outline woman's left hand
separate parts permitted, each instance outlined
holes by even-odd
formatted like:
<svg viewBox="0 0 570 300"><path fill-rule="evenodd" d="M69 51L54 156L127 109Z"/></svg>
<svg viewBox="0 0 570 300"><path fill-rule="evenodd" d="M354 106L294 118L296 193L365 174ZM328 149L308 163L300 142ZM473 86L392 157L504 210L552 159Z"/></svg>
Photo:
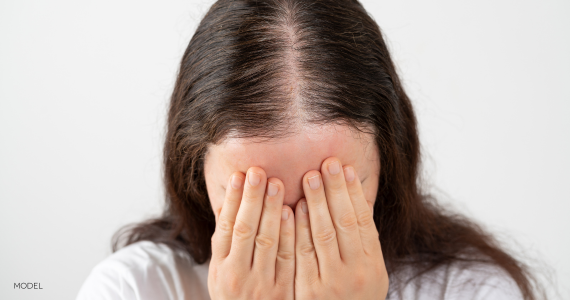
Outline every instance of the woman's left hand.
<svg viewBox="0 0 570 300"><path fill-rule="evenodd" d="M297 204L295 216L296 224L296 255L295 300L312 299L358 299L362 300L386 298L389 283L379 239L379 235L372 217L372 211L364 196L359 178L351 165L342 166L340 160L331 156L322 163L320 172L313 170L306 173L303 178L303 186L305 197Z"/></svg>

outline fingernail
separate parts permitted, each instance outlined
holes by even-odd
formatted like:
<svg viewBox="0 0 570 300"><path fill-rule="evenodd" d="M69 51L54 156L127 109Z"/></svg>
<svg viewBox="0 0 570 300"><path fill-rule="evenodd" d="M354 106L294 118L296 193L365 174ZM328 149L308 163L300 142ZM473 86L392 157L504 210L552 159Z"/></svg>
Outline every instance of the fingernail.
<svg viewBox="0 0 570 300"><path fill-rule="evenodd" d="M346 181L348 182L352 182L354 180L355 176L354 169L352 167L348 167L344 169L344 173Z"/></svg>
<svg viewBox="0 0 570 300"><path fill-rule="evenodd" d="M248 178L250 179L248 179L251 186L257 186L259 183L261 178L260 174L254 172L250 172Z"/></svg>
<svg viewBox="0 0 570 300"><path fill-rule="evenodd" d="M328 164L328 169L330 174L335 175L339 173L340 171L340 167L338 161L334 161L334 162Z"/></svg>
<svg viewBox="0 0 570 300"><path fill-rule="evenodd" d="M307 213L308 210L306 201L302 201L301 204L301 206L303 213Z"/></svg>
<svg viewBox="0 0 570 300"><path fill-rule="evenodd" d="M234 189L239 189L242 185L242 181L241 177L234 175L233 175L231 180L231 184Z"/></svg>
<svg viewBox="0 0 570 300"><path fill-rule="evenodd" d="M279 186L276 184L269 182L268 186L268 190L267 192L268 196L275 196L278 192Z"/></svg>
<svg viewBox="0 0 570 300"><path fill-rule="evenodd" d="M284 221L288 219L288 213L287 209L283 209L282 212L282 220Z"/></svg>
<svg viewBox="0 0 570 300"><path fill-rule="evenodd" d="M320 184L319 174L314 176L308 179L309 183L311 189L315 190L319 188Z"/></svg>

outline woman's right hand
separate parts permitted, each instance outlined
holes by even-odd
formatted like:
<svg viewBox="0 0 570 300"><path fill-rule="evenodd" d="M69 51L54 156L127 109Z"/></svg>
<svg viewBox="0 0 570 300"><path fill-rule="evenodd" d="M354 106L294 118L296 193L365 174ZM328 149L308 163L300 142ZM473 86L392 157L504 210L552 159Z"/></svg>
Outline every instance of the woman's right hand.
<svg viewBox="0 0 570 300"><path fill-rule="evenodd" d="M245 177L241 172L233 173L228 182L225 199L220 213L216 213L216 228L212 238L212 257L210 262L208 278L208 289L212 300L239 299L255 300L260 299L294 299L295 255L295 226L292 208L283 205L284 191L283 183L277 178L267 179L264 170L258 167L250 167Z"/></svg>

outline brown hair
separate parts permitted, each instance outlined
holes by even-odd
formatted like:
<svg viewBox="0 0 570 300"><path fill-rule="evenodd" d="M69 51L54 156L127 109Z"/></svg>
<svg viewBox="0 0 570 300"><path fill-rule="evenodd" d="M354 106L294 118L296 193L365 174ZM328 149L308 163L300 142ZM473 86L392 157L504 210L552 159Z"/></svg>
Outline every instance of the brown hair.
<svg viewBox="0 0 570 300"><path fill-rule="evenodd" d="M380 153L381 169L377 198L374 208L374 219L379 232L384 258L390 274L405 265L415 266L419 274L455 261L465 260L490 263L500 266L516 281L526 299L535 299L532 277L523 264L501 249L498 242L474 223L459 215L446 213L419 190L420 147L414 112L397 74L379 27L357 0L219 0L212 6L199 25L183 56L171 99L164 153L164 178L166 189L166 205L162 217L124 228L113 237L113 251L117 250L121 235L126 235L125 246L145 239L187 251L197 263L205 263L211 255L211 237L215 228L215 219L207 194L204 173L204 158L209 144L217 144L230 134L241 137L278 138L291 133L293 123L318 125L336 123L350 126L356 129L371 128Z"/></svg>

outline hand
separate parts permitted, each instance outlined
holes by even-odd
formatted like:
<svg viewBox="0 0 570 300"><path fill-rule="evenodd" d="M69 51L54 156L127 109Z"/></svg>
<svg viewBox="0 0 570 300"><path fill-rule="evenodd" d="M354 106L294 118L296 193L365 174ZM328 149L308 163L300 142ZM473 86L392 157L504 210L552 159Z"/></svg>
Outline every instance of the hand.
<svg viewBox="0 0 570 300"><path fill-rule="evenodd" d="M305 197L296 207L296 252L295 299L299 300L310 299L362 299L385 299L389 283L379 240L379 235L372 217L372 212L363 194L360 180L351 165L342 167L338 158L330 157L321 164L321 173L315 170L307 172L303 178L303 186Z"/></svg>
<svg viewBox="0 0 570 300"><path fill-rule="evenodd" d="M289 206L283 206L284 190L283 182L276 178L267 179L263 169L256 167L250 167L244 180L243 172L235 172L230 178L221 212L216 213L216 228L212 238L212 257L210 262L208 278L208 288L211 299L215 300L232 299L294 299L295 252L295 226L293 212Z"/></svg>

